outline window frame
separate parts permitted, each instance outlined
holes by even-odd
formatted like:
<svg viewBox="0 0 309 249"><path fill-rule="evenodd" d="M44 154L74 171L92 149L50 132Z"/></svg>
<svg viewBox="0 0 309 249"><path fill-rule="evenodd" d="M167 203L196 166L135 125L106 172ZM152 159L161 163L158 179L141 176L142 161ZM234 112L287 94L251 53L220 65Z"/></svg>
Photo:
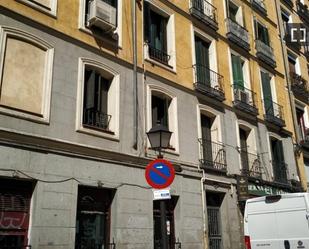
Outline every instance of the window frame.
<svg viewBox="0 0 309 249"><path fill-rule="evenodd" d="M15 117L37 122L44 124L49 124L50 120L51 96L52 87L53 67L54 51L54 47L46 41L32 34L19 29L4 26L0 26L0 74L2 78L4 67L5 52L6 46L6 41L8 37L11 37L28 43L40 48L44 49L46 52L46 62L45 67L43 87L42 96L42 114L40 115L33 114L26 111L21 110L17 109L12 109L4 106L0 106L0 113ZM0 82L0 92L2 87L2 79Z"/></svg>
<svg viewBox="0 0 309 249"><path fill-rule="evenodd" d="M143 33L144 55L144 59L152 64L153 64L157 65L174 73L176 73L176 50L175 35L176 37L175 30L175 15L171 11L159 4L157 0L145 0L143 4L147 3L148 4L150 9L168 20L166 26L166 42L167 40L166 47L166 52L170 57L169 61L168 61L167 65L149 57L149 49L148 45L145 40L146 39L144 26L143 27ZM144 13L143 15L143 26L144 24L145 25L146 20L145 22Z"/></svg>
<svg viewBox="0 0 309 249"><path fill-rule="evenodd" d="M47 14L52 17L57 18L57 4L58 0L51 0L51 6L49 7L41 4L36 1L30 0L14 0L16 1L26 5L43 13Z"/></svg>
<svg viewBox="0 0 309 249"><path fill-rule="evenodd" d="M116 71L110 67L98 61L86 58L79 58L79 66L78 81L76 107L77 105L76 124L75 131L104 138L112 140L119 141L119 121L120 89L120 74ZM98 130L94 128L85 127L83 123L84 97L84 75L86 67L91 67L99 71L109 74L112 78L109 89L108 98L108 105L111 109L106 112L112 116L110 122L110 127L109 131L102 130Z"/></svg>
<svg viewBox="0 0 309 249"><path fill-rule="evenodd" d="M123 46L123 33L122 35L123 27L123 0L117 0L117 27L114 33L118 35L118 42L117 44L118 48L122 48ZM78 28L79 30L91 35L92 36L97 36L85 25L86 21L85 19L86 13L86 1L89 1L87 0L79 0L79 17Z"/></svg>
<svg viewBox="0 0 309 249"><path fill-rule="evenodd" d="M168 128L172 133L172 135L170 141L171 148L166 149L165 152L171 154L179 156L179 148L178 125L177 102L177 98L175 94L169 91L162 87L156 85L150 84L146 86L146 106L147 110L146 119L146 131L149 131L152 127L152 97L153 93L156 93L164 95L171 100L170 103L168 110L168 122L169 126ZM151 146L149 140L149 139L146 140L147 147L149 150Z"/></svg>

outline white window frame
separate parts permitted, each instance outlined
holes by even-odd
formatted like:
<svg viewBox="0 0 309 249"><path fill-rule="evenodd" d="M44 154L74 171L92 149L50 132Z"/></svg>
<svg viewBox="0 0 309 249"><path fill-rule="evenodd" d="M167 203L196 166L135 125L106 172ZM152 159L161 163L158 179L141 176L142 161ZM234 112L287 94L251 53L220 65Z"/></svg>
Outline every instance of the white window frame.
<svg viewBox="0 0 309 249"><path fill-rule="evenodd" d="M79 132L104 138L119 141L119 109L120 89L119 91L120 83L120 74L116 71L110 67L98 61L86 58L79 58L79 70L78 77L77 98L76 107L77 105L76 126L76 131ZM83 117L84 95L84 74L86 66L94 67L95 68L113 76L109 90L108 97L108 114L112 115L109 125L110 131L113 133L102 131L104 130L100 131L83 126Z"/></svg>
<svg viewBox="0 0 309 249"><path fill-rule="evenodd" d="M171 139L170 140L170 144L172 147L172 149L166 149L165 152L172 154L179 155L179 146L178 125L177 103L177 98L175 94L169 91L162 87L156 85L150 84L146 86L146 106L147 110L146 121L146 131L149 131L152 127L152 104L151 106L153 92L157 92L167 96L167 97L171 99L171 102L168 109L168 117L169 129L172 133ZM150 143L148 139L147 140L147 148L150 148Z"/></svg>
<svg viewBox="0 0 309 249"><path fill-rule="evenodd" d="M2 77L4 66L4 59L6 45L6 41L8 37L12 37L32 44L46 51L46 62L45 67L43 87L42 96L42 115L37 115L28 113L21 110L15 110L0 106L0 113L6 114L12 116L20 118L38 122L40 123L49 124L50 120L50 114L51 92L52 83L53 65L54 49L52 45L38 37L19 29L8 27L0 26L0 75L2 79ZM0 84L0 92L2 85L2 81L1 79Z"/></svg>
<svg viewBox="0 0 309 249"><path fill-rule="evenodd" d="M143 36L144 48L144 52L145 60L150 62L151 63L159 66L175 73L176 73L176 53L175 32L175 15L169 10L165 8L158 3L158 0L145 0L145 2L148 2L151 9L152 10L158 14L166 18L168 18L167 27L166 26L167 32L166 31L167 37L167 53L170 57L169 61L168 62L168 66L165 65L155 60L150 58L148 44L144 42L144 38ZM145 36L144 32L143 30L143 35Z"/></svg>
<svg viewBox="0 0 309 249"><path fill-rule="evenodd" d="M55 18L57 17L57 1L59 0L51 0L51 6L44 6L36 1L34 0L14 0L26 5L35 9L39 11L49 15Z"/></svg>
<svg viewBox="0 0 309 249"><path fill-rule="evenodd" d="M123 25L123 0L117 0L117 27L115 31L112 32L115 32L113 33L118 35L118 44L117 44L119 48L122 48L123 44L123 37L122 33ZM92 31L85 25L86 19L85 21L86 4L86 0L79 0L80 7L79 10L79 30L80 30L87 33L87 34L94 35Z"/></svg>
<svg viewBox="0 0 309 249"><path fill-rule="evenodd" d="M192 47L191 45L192 64L195 65L196 63L195 43L195 36L197 36L201 39L210 44L209 51L210 52L209 57L209 66L211 70L217 73L218 73L217 57L216 44L217 46L215 38L212 37L207 34L201 30L191 25L191 41ZM195 70L192 70L193 74L193 79L195 79Z"/></svg>
<svg viewBox="0 0 309 249"><path fill-rule="evenodd" d="M239 130L240 128L244 130L249 131L247 141L249 139L253 146L253 149L247 150L248 153L254 154L258 156L257 143L256 135L256 131L255 127L249 124L249 123L242 120L236 120L236 127L237 141L237 145L239 149L241 145L240 142L240 135ZM241 160L241 155L239 152L239 160L240 164L239 168L242 169ZM250 139L249 137L250 135Z"/></svg>

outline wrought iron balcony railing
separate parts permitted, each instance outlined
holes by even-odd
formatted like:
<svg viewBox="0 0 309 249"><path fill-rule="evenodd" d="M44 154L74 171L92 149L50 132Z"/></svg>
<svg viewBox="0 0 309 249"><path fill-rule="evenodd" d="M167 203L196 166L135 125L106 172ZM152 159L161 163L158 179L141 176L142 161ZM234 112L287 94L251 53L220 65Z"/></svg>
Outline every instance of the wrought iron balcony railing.
<svg viewBox="0 0 309 249"><path fill-rule="evenodd" d="M309 87L308 82L299 75L295 74L297 73L290 72L290 74L291 88L295 96L299 98L303 101L307 103L309 103Z"/></svg>
<svg viewBox="0 0 309 249"><path fill-rule="evenodd" d="M94 128L102 129L105 130L109 130L109 125L111 117L111 115L106 114L102 112L98 111L93 108L86 108L88 109L84 109L83 120L83 124L84 126L88 126Z"/></svg>
<svg viewBox="0 0 309 249"><path fill-rule="evenodd" d="M216 142L214 142L204 139L198 139L200 146L200 153L201 151L200 161L201 167L205 169L223 172L226 173L227 169L226 158L226 153L224 144Z"/></svg>
<svg viewBox="0 0 309 249"><path fill-rule="evenodd" d="M104 248L109 249L116 249L116 244L114 242L110 243L109 243L106 245L102 244L98 244L93 242L94 243L76 243L75 245L75 249L100 249Z"/></svg>
<svg viewBox="0 0 309 249"><path fill-rule="evenodd" d="M305 22L309 23L309 12L308 7L305 3L304 5L300 0L297 0L296 4L297 8L297 11L299 15Z"/></svg>
<svg viewBox="0 0 309 249"><path fill-rule="evenodd" d="M278 126L283 127L285 126L284 116L283 111L283 107L280 105L274 102L270 99L266 98L264 101L265 114L264 116L266 121L270 123L272 123Z"/></svg>
<svg viewBox="0 0 309 249"><path fill-rule="evenodd" d="M293 9L294 5L292 0L283 0L281 1L289 7L289 8Z"/></svg>
<svg viewBox="0 0 309 249"><path fill-rule="evenodd" d="M240 151L241 159L242 171L241 169L242 174L246 176L255 178L262 179L263 172L260 160L259 159L258 155L251 153L250 154L247 150L247 148L241 148Z"/></svg>
<svg viewBox="0 0 309 249"><path fill-rule="evenodd" d="M229 18L228 18L224 21L226 22L227 32L226 34L228 39L235 43L237 45L238 45L248 51L250 50L250 44L248 31L243 27L239 24L235 22Z"/></svg>
<svg viewBox="0 0 309 249"><path fill-rule="evenodd" d="M258 114L258 110L256 106L256 93L251 90L244 87L243 88L244 83L240 84L239 82L235 82L233 85L234 100L233 103L234 107L251 114L256 115Z"/></svg>
<svg viewBox="0 0 309 249"><path fill-rule="evenodd" d="M30 249L32 248L31 245L9 245L3 244L5 245L0 245L0 248L3 249Z"/></svg>
<svg viewBox="0 0 309 249"><path fill-rule="evenodd" d="M170 55L167 54L167 52L156 48L152 46L148 43L148 50L149 58L150 58L159 62L163 64L168 65L168 63L170 59Z"/></svg>
<svg viewBox="0 0 309 249"><path fill-rule="evenodd" d="M303 138L300 143L302 147L308 150L309 148L309 128L306 128L304 132Z"/></svg>
<svg viewBox="0 0 309 249"><path fill-rule="evenodd" d="M173 249L180 249L182 248L181 243L180 241L179 243L179 238L176 242L172 242L172 245L168 245L168 248ZM154 249L161 249L164 247L162 246L161 245L161 241L159 240L155 240L154 243Z"/></svg>
<svg viewBox="0 0 309 249"><path fill-rule="evenodd" d="M191 2L190 13L197 18L208 25L215 30L218 30L217 13L217 9L211 4L208 1L204 0L191 0Z"/></svg>
<svg viewBox="0 0 309 249"><path fill-rule="evenodd" d="M278 183L285 184L289 184L288 175L289 175L288 170L287 164L283 162L276 161L272 161L272 164L274 176L274 181Z"/></svg>
<svg viewBox="0 0 309 249"><path fill-rule="evenodd" d="M266 63L274 68L276 67L276 61L274 55L273 48L269 45L265 44L263 41L259 40L255 40L256 53L257 57Z"/></svg>
<svg viewBox="0 0 309 249"><path fill-rule="evenodd" d="M209 68L199 64L197 64L193 66L195 74L195 79L194 86L196 90L201 92L208 96L216 99L222 102L225 98L225 96L223 88L223 76L220 75L216 72L210 69Z"/></svg>
<svg viewBox="0 0 309 249"><path fill-rule="evenodd" d="M267 10L265 5L264 0L252 0L252 6L256 9L261 13L265 15L267 15Z"/></svg>

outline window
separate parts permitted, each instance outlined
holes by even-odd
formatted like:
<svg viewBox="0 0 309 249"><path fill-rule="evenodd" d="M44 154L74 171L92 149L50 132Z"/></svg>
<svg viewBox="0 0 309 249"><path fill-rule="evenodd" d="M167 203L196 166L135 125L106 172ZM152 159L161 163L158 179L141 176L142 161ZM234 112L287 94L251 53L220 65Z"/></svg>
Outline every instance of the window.
<svg viewBox="0 0 309 249"><path fill-rule="evenodd" d="M271 154L274 180L274 181L282 183L287 183L287 167L285 163L284 157L283 146L282 141L272 137L270 139Z"/></svg>
<svg viewBox="0 0 309 249"><path fill-rule="evenodd" d="M296 59L292 56L288 54L288 58L289 68L290 74L296 74Z"/></svg>
<svg viewBox="0 0 309 249"><path fill-rule="evenodd" d="M34 187L33 182L28 181L24 181L9 179L1 179L0 184L0 211L1 215L0 224L0 235L1 247L6 248L22 249L29 245L28 237L28 233L30 217L30 205L32 194Z"/></svg>
<svg viewBox="0 0 309 249"><path fill-rule="evenodd" d="M118 47L122 47L122 6L123 0L80 0L80 11L79 28L87 33L94 34L101 38L104 38L117 43Z"/></svg>
<svg viewBox="0 0 309 249"><path fill-rule="evenodd" d="M98 188L79 186L78 192L77 209L76 228L75 249L81 249L85 248L90 249L105 248L109 248L110 238L111 209L111 206L114 194L113 190Z"/></svg>
<svg viewBox="0 0 309 249"><path fill-rule="evenodd" d="M119 74L112 69L103 64L87 59L82 58L80 61L79 85L78 89L77 108L77 120L76 127L77 131L114 139L118 139L119 135Z"/></svg>
<svg viewBox="0 0 309 249"><path fill-rule="evenodd" d="M29 6L40 11L48 14L54 17L56 17L57 13L57 0L15 0Z"/></svg>
<svg viewBox="0 0 309 249"><path fill-rule="evenodd" d="M273 104L273 99L271 81L271 75L268 73L264 71L261 71L262 89L263 94L263 98L265 113L269 115L274 116L275 114L275 112Z"/></svg>
<svg viewBox="0 0 309 249"><path fill-rule="evenodd" d="M304 140L305 138L306 130L304 116L304 110L300 109L301 108L296 108L296 114L297 120L298 132L301 140Z"/></svg>
<svg viewBox="0 0 309 249"><path fill-rule="evenodd" d="M237 5L230 1L228 1L228 10L229 18L234 22L239 24L239 25L243 26L243 20L241 8L237 6Z"/></svg>
<svg viewBox="0 0 309 249"><path fill-rule="evenodd" d="M244 90L245 84L244 80L245 72L245 62L240 56L232 54L231 56L232 66L233 80L234 88L240 89Z"/></svg>
<svg viewBox="0 0 309 249"><path fill-rule="evenodd" d="M168 247L166 248L171 248L169 249L175 248L175 241L176 243L175 232L174 211L177 204L178 198L179 197L174 196L169 200L153 201L153 214L154 236L154 249L161 249L162 247L161 216L160 206L160 202L165 202L166 212L166 223L167 235Z"/></svg>
<svg viewBox="0 0 309 249"><path fill-rule="evenodd" d="M150 60L153 62L159 62L159 65L167 66L167 68L175 70L176 63L175 60L175 45L174 16L163 10L155 5L151 2L145 1L144 4L144 35L145 49L146 59Z"/></svg>
<svg viewBox="0 0 309 249"><path fill-rule="evenodd" d="M51 45L39 38L33 35L17 29L6 27L0 28L1 40L0 49L2 52L0 55L0 74L1 78L0 85L0 112L10 115L43 123L49 123L51 90L52 78L53 58L54 50Z"/></svg>
<svg viewBox="0 0 309 249"><path fill-rule="evenodd" d="M308 157L304 157L304 163L306 175L307 181L307 186L309 186L309 158Z"/></svg>
<svg viewBox="0 0 309 249"><path fill-rule="evenodd" d="M255 35L256 39L260 41L269 46L270 46L270 43L268 31L267 27L266 27L260 23L258 21L254 20L255 26Z"/></svg>
<svg viewBox="0 0 309 249"><path fill-rule="evenodd" d="M219 193L207 192L206 194L207 212L208 220L209 242L209 248L212 249L221 249L222 247L222 227L220 211L221 206L224 198L224 194Z"/></svg>
<svg viewBox="0 0 309 249"><path fill-rule="evenodd" d="M288 33L288 25L290 21L290 14L282 10L281 11L281 16L283 24L284 32L285 35L289 34Z"/></svg>
<svg viewBox="0 0 309 249"><path fill-rule="evenodd" d="M195 52L196 64L197 82L203 83L208 86L211 86L211 78L210 73L211 75L210 68L210 60L209 55L210 43L207 42L203 40L197 36L195 36Z"/></svg>
<svg viewBox="0 0 309 249"><path fill-rule="evenodd" d="M172 132L169 149L166 152L179 154L178 134L177 107L177 98L171 93L166 90L154 85L147 85L147 125L146 130L148 131L159 123L166 127Z"/></svg>

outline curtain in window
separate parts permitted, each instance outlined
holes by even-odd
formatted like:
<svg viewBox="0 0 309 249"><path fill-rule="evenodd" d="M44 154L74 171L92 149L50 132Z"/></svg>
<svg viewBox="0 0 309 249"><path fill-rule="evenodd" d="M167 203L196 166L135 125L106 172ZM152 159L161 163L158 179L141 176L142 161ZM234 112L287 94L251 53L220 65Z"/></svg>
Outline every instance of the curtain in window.
<svg viewBox="0 0 309 249"><path fill-rule="evenodd" d="M266 114L274 116L274 111L272 97L270 81L270 77L268 73L262 72L261 73L262 85L264 101L264 106Z"/></svg>
<svg viewBox="0 0 309 249"><path fill-rule="evenodd" d="M244 84L243 71L243 67L242 62L240 56L232 55L232 64L233 78L234 88L244 90Z"/></svg>
<svg viewBox="0 0 309 249"><path fill-rule="evenodd" d="M211 82L209 64L209 48L210 44L206 42L199 38L200 37L195 36L195 52L196 58L197 82L200 83L210 86L211 86Z"/></svg>

